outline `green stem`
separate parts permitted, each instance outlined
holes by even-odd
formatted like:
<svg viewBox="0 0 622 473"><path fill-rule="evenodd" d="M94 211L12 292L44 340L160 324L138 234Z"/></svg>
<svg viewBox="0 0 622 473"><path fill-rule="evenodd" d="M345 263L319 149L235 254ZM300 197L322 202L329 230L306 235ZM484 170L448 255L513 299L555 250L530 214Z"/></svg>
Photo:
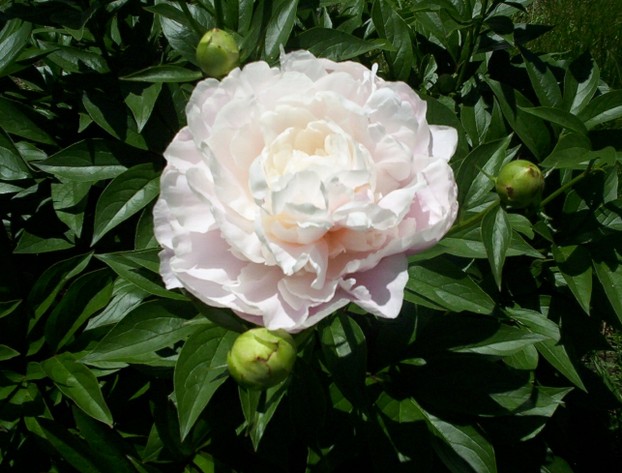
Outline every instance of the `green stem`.
<svg viewBox="0 0 622 473"><path fill-rule="evenodd" d="M189 9L186 1L182 0L178 0L177 2L180 6L183 12L188 19L191 24L193 29L199 34L199 38L200 37L204 36L205 30L194 18L191 13Z"/></svg>
<svg viewBox="0 0 622 473"><path fill-rule="evenodd" d="M497 202L481 212L475 215L470 217L463 221L451 227L445 236L449 236L470 227L474 224L482 220L485 215L489 212L497 207L500 203L498 200Z"/></svg>
<svg viewBox="0 0 622 473"><path fill-rule="evenodd" d="M577 183L584 179L587 175L591 173L593 166L593 161L588 164L588 166L583 172L572 179L565 184L561 186L553 192L540 202L540 207L542 208L546 206L550 202L573 186Z"/></svg>

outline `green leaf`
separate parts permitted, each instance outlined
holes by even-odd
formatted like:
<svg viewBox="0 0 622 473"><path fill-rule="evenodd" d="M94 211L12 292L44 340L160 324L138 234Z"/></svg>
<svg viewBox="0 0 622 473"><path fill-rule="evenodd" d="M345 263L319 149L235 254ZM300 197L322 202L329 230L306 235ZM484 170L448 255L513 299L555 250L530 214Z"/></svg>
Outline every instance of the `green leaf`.
<svg viewBox="0 0 622 473"><path fill-rule="evenodd" d="M386 0L375 0L372 7L372 19L375 27L380 36L388 39L396 50L388 53L388 63L393 75L396 80L408 81L414 60L414 55L412 47L412 42L408 25L395 9Z"/></svg>
<svg viewBox="0 0 622 473"><path fill-rule="evenodd" d="M148 250L143 250L104 254L96 255L97 259L101 260L120 276L130 282L147 292L157 296L177 300L186 301L189 299L185 295L165 289L162 285L162 279L158 272L159 264L157 257L157 251L150 249Z"/></svg>
<svg viewBox="0 0 622 473"><path fill-rule="evenodd" d="M320 339L323 357L326 366L330 372L335 383L353 405L362 406L366 405L365 388L365 378L367 358L367 348L364 334L358 324L349 316L343 313L338 313L336 317L331 317L328 323L321 328Z"/></svg>
<svg viewBox="0 0 622 473"><path fill-rule="evenodd" d="M261 440L269 423L277 409L287 390L287 379L277 385L262 391L243 388L239 387L239 394L243 412L246 420L246 430L251 439L254 450L257 451Z"/></svg>
<svg viewBox="0 0 622 473"><path fill-rule="evenodd" d="M195 333L188 338L183 347L176 365L174 374L175 396L177 400L177 406L182 442L189 433L198 418L220 385L228 378L227 369L227 354L238 334L219 327L209 326L203 330Z"/></svg>
<svg viewBox="0 0 622 473"><path fill-rule="evenodd" d="M79 472L84 473L107 473L103 470L98 468L96 460L91 456L89 451L85 442L75 435L71 434L65 425L62 425L52 420L40 417L28 417L26 421L27 428L36 435L41 436L49 443L52 448L58 452L63 459Z"/></svg>
<svg viewBox="0 0 622 473"><path fill-rule="evenodd" d="M575 115L580 113L588 104L598 89L600 78L600 71L597 64L587 52L575 60L567 70L564 79L564 91L563 95L564 109Z"/></svg>
<svg viewBox="0 0 622 473"><path fill-rule="evenodd" d="M462 466L463 461L477 473L496 473L497 471L494 449L477 428L470 425L462 425L445 421L427 412L417 404L415 400L411 398L412 403L424 419L430 431L440 442L433 445L437 453L445 464L452 472L462 473L466 471ZM456 456L462 461L456 461Z"/></svg>
<svg viewBox="0 0 622 473"><path fill-rule="evenodd" d="M8 316L15 312L16 309L21 305L22 301L21 299L18 300L0 301L0 319Z"/></svg>
<svg viewBox="0 0 622 473"><path fill-rule="evenodd" d="M93 329L102 326L117 323L132 310L140 305L149 294L124 278L118 277L114 283L112 299L102 312L89 319L86 330Z"/></svg>
<svg viewBox="0 0 622 473"><path fill-rule="evenodd" d="M493 335L477 342L462 346L451 348L451 352L464 353L476 353L482 355L499 356L503 357L515 354L536 343L548 338L544 335L534 333L527 330L508 326L502 324Z"/></svg>
<svg viewBox="0 0 622 473"><path fill-rule="evenodd" d="M19 351L15 350L12 348L6 345L2 344L0 344L0 361L5 361L16 357L20 355Z"/></svg>
<svg viewBox="0 0 622 473"><path fill-rule="evenodd" d="M588 131L586 127L582 121L574 115L570 113L557 108L547 107L518 107L523 111L534 116L541 118L547 121L561 126L569 130L583 135L587 135Z"/></svg>
<svg viewBox="0 0 622 473"><path fill-rule="evenodd" d="M499 105L504 117L512 128L518 135L526 146L537 158L541 158L549 151L551 144L551 139L550 134L544 122L540 119L523 111L522 108L534 107L521 93L505 84L489 79L485 80L492 90L498 101Z"/></svg>
<svg viewBox="0 0 622 473"><path fill-rule="evenodd" d="M568 354L564 345L559 342L561 337L559 329L557 325L542 314L538 312L526 309L506 309L506 313L512 318L525 326L532 332L546 336L549 340L542 341L535 345L539 353L555 368L570 381L582 390L587 391L581 379L581 378Z"/></svg>
<svg viewBox="0 0 622 473"><path fill-rule="evenodd" d="M18 180L30 177L30 171L19 151L15 146L12 141L4 131L0 129L0 179L5 180Z"/></svg>
<svg viewBox="0 0 622 473"><path fill-rule="evenodd" d="M154 109L155 104L160 94L162 87L162 83L156 83L143 87L131 87L125 98L125 102L132 114L137 124L137 131L140 133L149 119Z"/></svg>
<svg viewBox="0 0 622 473"><path fill-rule="evenodd" d="M385 41L378 40L374 41L362 39L339 30L318 27L314 27L300 34L296 39L300 48L308 50L318 57L324 57L336 61L342 61L347 60L374 50L383 49L392 49L386 45Z"/></svg>
<svg viewBox="0 0 622 473"><path fill-rule="evenodd" d="M608 92L593 99L579 114L579 118L583 120L588 130L590 130L596 126L622 117L622 90Z"/></svg>
<svg viewBox="0 0 622 473"><path fill-rule="evenodd" d="M78 409L74 409L73 413L77 428L88 444L93 456L96 460L99 467L107 471L118 473L137 473L128 457L132 454L136 455L129 447L130 443L118 433L114 430L99 423L94 421L89 417L85 415Z"/></svg>
<svg viewBox="0 0 622 473"><path fill-rule="evenodd" d="M84 217L88 199L88 194L92 186L91 182L71 181L56 183L51 184L52 203L56 214L60 221L66 224L76 237L80 238L83 229Z"/></svg>
<svg viewBox="0 0 622 473"><path fill-rule="evenodd" d="M103 140L85 140L74 144L62 150L45 160L34 163L35 166L44 171L52 174L61 180L67 179L82 182L91 182L113 178L124 172L127 168L122 157L127 154L127 149Z"/></svg>
<svg viewBox="0 0 622 473"><path fill-rule="evenodd" d="M184 67L171 64L152 66L119 78L120 80L137 82L158 83L174 83L193 82L203 78L201 71L188 69Z"/></svg>
<svg viewBox="0 0 622 473"><path fill-rule="evenodd" d="M18 18L14 18L7 21L0 32L0 50L2 53L0 56L0 76L4 76L4 72L27 44L29 39L32 27L30 23L27 23Z"/></svg>
<svg viewBox="0 0 622 473"><path fill-rule="evenodd" d="M33 114L32 109L25 106L20 103L16 102L0 97L0 126L7 134L14 135L21 137L40 143L49 144L54 144L54 141L47 132L34 122L32 118Z"/></svg>
<svg viewBox="0 0 622 473"><path fill-rule="evenodd" d="M561 272L571 291L585 312L589 315L590 311L590 302L592 291L592 261L589 252L585 247L577 245L565 246L561 246L553 245L552 249L554 258Z"/></svg>
<svg viewBox="0 0 622 473"><path fill-rule="evenodd" d="M264 51L266 59L271 62L278 56L280 47L285 45L292 31L297 14L298 0L275 0L271 2L272 10L272 14L267 26L264 44Z"/></svg>
<svg viewBox="0 0 622 473"><path fill-rule="evenodd" d="M78 48L66 46L61 44L42 41L39 43L42 48L48 51L47 60L57 65L61 68L68 72L77 73L82 73L86 67L98 73L103 74L109 72L108 64L97 49Z"/></svg>
<svg viewBox="0 0 622 473"><path fill-rule="evenodd" d="M522 54L524 59L524 63L532 85L541 104L546 107L559 107L562 102L562 96L558 85L557 80L548 65L537 56L524 48L520 48Z"/></svg>
<svg viewBox="0 0 622 473"><path fill-rule="evenodd" d="M406 285L407 290L439 306L454 312L468 311L483 314L490 314L494 310L495 304L488 294L481 289L464 271L444 257L439 257L426 261L420 261L411 265L409 269L409 280Z"/></svg>
<svg viewBox="0 0 622 473"><path fill-rule="evenodd" d="M111 297L112 292L113 274L109 269L105 268L81 276L75 280L67 290L46 321L45 334L47 343L54 349L64 346L87 320L94 313L106 306Z"/></svg>
<svg viewBox="0 0 622 473"><path fill-rule="evenodd" d="M97 379L93 373L70 353L63 353L42 362L41 365L46 374L55 384L62 393L74 401L77 406L90 416L99 421L111 426L113 421L112 416L103 396Z"/></svg>
<svg viewBox="0 0 622 473"><path fill-rule="evenodd" d="M99 198L95 211L93 239L91 245L93 245L112 229L138 212L152 201L159 194L159 171L151 164L143 164L132 167L118 176L108 185Z"/></svg>
<svg viewBox="0 0 622 473"><path fill-rule="evenodd" d="M604 291L609 302L621 324L622 322L622 297L620 297L620 290L622 287L622 259L618 258L604 256L604 250L596 253L593 260L593 264L596 275Z"/></svg>
<svg viewBox="0 0 622 473"><path fill-rule="evenodd" d="M153 301L141 304L124 318L83 358L83 362L112 361L131 362L143 355L147 355L164 348L168 347L192 334L197 329L196 324L189 321L197 314L191 304L171 301Z"/></svg>
<svg viewBox="0 0 622 473"><path fill-rule="evenodd" d="M512 229L507 215L505 211L502 207L498 206L486 214L482 220L481 228L482 238L495 281L499 290L501 290L502 272L508 250L510 246L512 235Z"/></svg>
<svg viewBox="0 0 622 473"><path fill-rule="evenodd" d="M63 289L67 282L82 272L88 265L92 256L91 252L86 254L73 257L56 263L43 272L32 288L27 299L29 305L34 308L35 317L33 322L36 322L51 306L62 289Z"/></svg>
<svg viewBox="0 0 622 473"><path fill-rule="evenodd" d="M606 162L611 162L615 161L616 155L616 150L612 147L608 147L601 150L591 151L584 148L578 147L563 148L559 149L556 147L550 155L549 155L540 163L542 167L561 169L582 169L586 167L589 162L597 159L601 159Z"/></svg>
<svg viewBox="0 0 622 473"><path fill-rule="evenodd" d="M64 250L74 247L74 244L64 238L43 237L23 231L13 253L20 254L34 254L45 253Z"/></svg>
<svg viewBox="0 0 622 473"><path fill-rule="evenodd" d="M511 135L507 137L477 146L461 161L456 177L459 190L461 209L467 210L483 203L494 186L494 176L496 176L505 162L512 158L508 155L507 148L511 139Z"/></svg>
<svg viewBox="0 0 622 473"><path fill-rule="evenodd" d="M131 146L144 150L149 150L145 135L138 133L136 124L132 118L124 107L118 107L119 101L110 96L98 91L92 91L89 93L85 92L82 97L82 103L87 113L96 124L112 136Z"/></svg>

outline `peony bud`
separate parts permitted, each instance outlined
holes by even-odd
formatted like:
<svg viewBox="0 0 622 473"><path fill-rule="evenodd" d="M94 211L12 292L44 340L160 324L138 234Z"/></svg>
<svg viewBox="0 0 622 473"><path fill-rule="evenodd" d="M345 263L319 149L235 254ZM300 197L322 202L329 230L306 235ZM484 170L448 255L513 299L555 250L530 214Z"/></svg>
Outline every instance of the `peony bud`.
<svg viewBox="0 0 622 473"><path fill-rule="evenodd" d="M515 160L505 165L501 170L496 180L496 190L504 204L515 208L524 208L539 202L544 186L544 178L540 169L534 164L525 160Z"/></svg>
<svg viewBox="0 0 622 473"><path fill-rule="evenodd" d="M270 331L265 328L255 328L243 333L236 339L227 357L229 372L236 381L243 386L255 389L264 389L275 385L287 378L293 367L296 357L296 346L294 340L290 334L283 330Z"/></svg>
<svg viewBox="0 0 622 473"><path fill-rule="evenodd" d="M239 49L235 40L232 35L220 29L215 28L205 33L199 43L196 50L196 58L199 66L207 76L218 78L225 76L233 69L239 65Z"/></svg>

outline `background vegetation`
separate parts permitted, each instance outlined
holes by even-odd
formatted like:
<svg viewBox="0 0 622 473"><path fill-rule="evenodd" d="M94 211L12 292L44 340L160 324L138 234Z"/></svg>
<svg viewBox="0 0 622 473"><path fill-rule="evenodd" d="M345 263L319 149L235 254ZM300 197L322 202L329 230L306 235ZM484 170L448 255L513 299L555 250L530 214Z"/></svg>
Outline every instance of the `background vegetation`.
<svg viewBox="0 0 622 473"><path fill-rule="evenodd" d="M622 87L622 8L619 2L615 0L596 0L588 2L577 0L537 0L529 6L526 13L521 15L530 23L546 24L553 26L552 31L536 40L533 46L542 51L576 56L588 49L601 67L603 77L614 87Z"/></svg>
<svg viewBox="0 0 622 473"><path fill-rule="evenodd" d="M0 2L0 467L14 471L87 472L294 472L361 471L433 473L593 473L620 463L620 439L614 422L621 402L614 356L622 327L622 202L620 194L622 91L610 88L590 54L542 54L546 28L525 21L530 0L341 1L333 0L198 0L193 2L158 0L18 0ZM396 321L377 320L352 306L296 337L299 353L292 377L265 392L240 389L227 374L224 358L237 333L248 328L229 312L198 306L182 292L164 290L158 272L158 248L153 238L151 208L158 193L163 150L185 122L184 108L195 83L203 77L193 57L202 32L216 26L234 34L241 47L243 63L259 59L278 65L279 50L308 49L319 56L379 65L382 78L406 81L428 101L428 121L457 128L460 142L452 162L459 188L460 215L453 229L439 245L411 259L403 312ZM547 176L543 201L523 211L504 207L494 191L494 177L505 163L518 158L538 163ZM599 24L612 16L591 9Z"/></svg>

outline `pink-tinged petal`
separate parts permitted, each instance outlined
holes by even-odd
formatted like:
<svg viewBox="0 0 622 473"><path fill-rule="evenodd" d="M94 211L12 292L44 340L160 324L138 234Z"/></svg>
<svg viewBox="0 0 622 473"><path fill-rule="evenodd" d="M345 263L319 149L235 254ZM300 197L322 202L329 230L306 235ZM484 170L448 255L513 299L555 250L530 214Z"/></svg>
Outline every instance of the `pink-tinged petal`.
<svg viewBox="0 0 622 473"><path fill-rule="evenodd" d="M188 125L180 131L165 152L167 166L162 175L161 195L154 209L154 233L162 247L161 272L167 288L183 287L209 306L230 308L242 319L271 328L296 332L313 325L352 301L375 315L394 318L399 313L407 277L407 254L429 247L440 240L457 215L457 190L448 161L458 145L456 130L426 123L426 103L404 83L387 82L376 76L377 67L369 69L360 64L317 59L310 52L300 51L282 55L280 69L259 61L234 70L220 82L210 79L198 83L186 109Z"/></svg>
<svg viewBox="0 0 622 473"><path fill-rule="evenodd" d="M407 260L404 255L395 255L383 259L371 270L354 274L342 283L342 287L353 296L353 302L363 309L379 317L396 318L402 308L404 288L408 279Z"/></svg>
<svg viewBox="0 0 622 473"><path fill-rule="evenodd" d="M174 256L174 252L169 249L164 249L159 253L160 265L160 272L164 283L166 288L169 289L181 288L183 285L172 271L170 265L170 261Z"/></svg>
<svg viewBox="0 0 622 473"><path fill-rule="evenodd" d="M430 132L432 136L430 155L448 161L455 152L457 147L458 138L456 129L446 126L432 125L434 126L430 126Z"/></svg>

